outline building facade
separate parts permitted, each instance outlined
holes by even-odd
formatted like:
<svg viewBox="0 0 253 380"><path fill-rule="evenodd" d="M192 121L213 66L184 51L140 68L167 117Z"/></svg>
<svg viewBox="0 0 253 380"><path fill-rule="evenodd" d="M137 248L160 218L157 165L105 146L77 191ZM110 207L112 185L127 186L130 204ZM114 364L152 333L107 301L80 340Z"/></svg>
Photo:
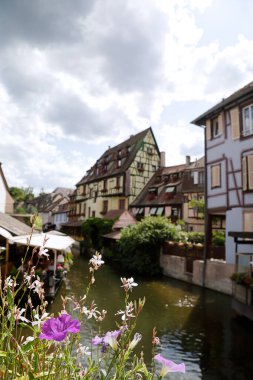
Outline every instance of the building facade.
<svg viewBox="0 0 253 380"><path fill-rule="evenodd" d="M210 244L212 231L218 223L220 228L226 228L226 258L227 262L234 262L235 256L235 247L233 238L227 234L230 231L240 231L242 232L253 231L253 81L246 86L237 91L200 116L195 119L192 123L205 128L206 183L206 201L207 245ZM252 247L244 247L244 249L252 249Z"/></svg>
<svg viewBox="0 0 253 380"><path fill-rule="evenodd" d="M76 201L75 220L83 220L92 217L105 217L114 210L121 214L124 210L128 210L129 206L139 194L143 188L156 171L160 165L161 156L152 129L149 128L135 135L118 145L105 151L105 152L87 172L85 176L76 184Z"/></svg>
<svg viewBox="0 0 253 380"><path fill-rule="evenodd" d="M11 195L9 189L7 182L2 169L2 165L0 162L0 212L6 213L10 214L13 213L14 205L14 200Z"/></svg>
<svg viewBox="0 0 253 380"><path fill-rule="evenodd" d="M185 164L159 168L139 195L130 205L130 209L137 219L140 219L147 216L165 216L171 219L174 223L180 220L184 221L186 230L191 231L203 231L204 222L203 221L203 216L191 207L191 199L202 199L204 195L203 171L204 173L203 159L192 163L187 155Z"/></svg>

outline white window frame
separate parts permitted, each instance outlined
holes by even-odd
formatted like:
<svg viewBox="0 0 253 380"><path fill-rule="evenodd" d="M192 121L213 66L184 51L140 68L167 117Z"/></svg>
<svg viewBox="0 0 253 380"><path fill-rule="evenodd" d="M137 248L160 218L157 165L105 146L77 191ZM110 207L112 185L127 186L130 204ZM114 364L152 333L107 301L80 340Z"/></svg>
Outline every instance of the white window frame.
<svg viewBox="0 0 253 380"><path fill-rule="evenodd" d="M245 137L253 134L253 104L252 104L245 107L242 110L242 135ZM248 111L248 112L249 117L248 124L247 126L246 116L245 113Z"/></svg>

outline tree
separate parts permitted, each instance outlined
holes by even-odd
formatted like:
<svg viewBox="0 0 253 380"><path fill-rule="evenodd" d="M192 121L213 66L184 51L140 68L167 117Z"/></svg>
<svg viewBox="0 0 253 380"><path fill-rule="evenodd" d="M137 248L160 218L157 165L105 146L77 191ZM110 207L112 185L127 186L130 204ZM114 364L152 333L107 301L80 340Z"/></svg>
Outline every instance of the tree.
<svg viewBox="0 0 253 380"><path fill-rule="evenodd" d="M33 189L33 188L29 186L29 187L26 188L22 187L21 188L17 187L10 187L10 192L15 201L17 201L17 202L29 200L34 198Z"/></svg>
<svg viewBox="0 0 253 380"><path fill-rule="evenodd" d="M121 264L127 271L136 273L154 275L160 272L159 258L160 256L160 247L163 242L167 240L172 240L176 241L180 239L180 230L165 217L155 217L149 216L137 224L128 227L122 230L119 242L119 251L117 257Z"/></svg>

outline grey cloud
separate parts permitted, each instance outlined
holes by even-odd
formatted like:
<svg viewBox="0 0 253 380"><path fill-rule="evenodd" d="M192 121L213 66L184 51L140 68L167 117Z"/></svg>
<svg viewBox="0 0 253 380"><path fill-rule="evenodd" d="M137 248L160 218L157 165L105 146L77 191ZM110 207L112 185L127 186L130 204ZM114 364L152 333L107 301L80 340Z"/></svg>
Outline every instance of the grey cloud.
<svg viewBox="0 0 253 380"><path fill-rule="evenodd" d="M52 1L42 0L1 0L0 9L0 44L7 44L11 42L23 41L26 43L48 45L69 41L74 41L80 37L81 18L85 18L93 8L95 1L71 0L56 0Z"/></svg>
<svg viewBox="0 0 253 380"><path fill-rule="evenodd" d="M43 76L39 75L35 75L31 73L28 73L21 69L21 67L9 67L2 70L0 77L3 84L11 97L18 101L18 102L23 101L27 101L31 102L30 96L31 98L37 95L41 95L42 93L46 93L50 86L50 79L44 75Z"/></svg>
<svg viewBox="0 0 253 380"><path fill-rule="evenodd" d="M130 124L125 115L117 108L104 111L105 112L100 111L99 114L88 106L80 99L76 96L66 95L60 98L56 101L52 103L50 107L45 114L45 119L50 122L58 125L65 135L82 138L86 140L86 142L94 142L98 138L107 135L108 137L114 135L117 131L119 120L121 121L121 128Z"/></svg>

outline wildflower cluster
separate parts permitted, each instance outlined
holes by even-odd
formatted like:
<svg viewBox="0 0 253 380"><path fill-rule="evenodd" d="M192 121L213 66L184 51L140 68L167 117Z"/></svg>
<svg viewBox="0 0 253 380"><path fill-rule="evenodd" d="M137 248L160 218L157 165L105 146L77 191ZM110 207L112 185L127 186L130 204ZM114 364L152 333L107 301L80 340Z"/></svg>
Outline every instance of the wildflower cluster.
<svg viewBox="0 0 253 380"><path fill-rule="evenodd" d="M154 358L150 369L147 368L142 355L138 356L135 349L143 337L136 329L136 323L145 303L145 299L140 299L136 301L130 299L130 293L137 284L133 278L121 278L121 286L125 294L124 306L116 312L116 326L114 331L103 331L102 322L106 317L108 311L99 309L94 300L90 302L90 289L95 280L95 273L104 263L100 254L96 253L90 261L90 278L84 295L79 300L71 297L62 298L63 303L61 312L58 316L50 315L46 310L47 304L45 300L44 287L40 277L35 275L35 267L31 266L23 275L23 283L17 283L18 276L3 278L0 289L0 315L1 321L0 330L0 378L5 380L14 379L26 380L35 379L61 380L70 379L104 379L130 379L144 379L148 380L161 379L169 372L185 372L184 364L176 364L159 354L154 354L159 341L154 328L151 343L153 347ZM91 320L99 324L98 333L93 335L90 341L85 345L80 342L80 333L84 326L89 326ZM34 307L32 299L35 294L40 300L38 307ZM43 247L39 247L39 256L47 256L47 250ZM26 332L26 337L22 336L24 327Z"/></svg>

